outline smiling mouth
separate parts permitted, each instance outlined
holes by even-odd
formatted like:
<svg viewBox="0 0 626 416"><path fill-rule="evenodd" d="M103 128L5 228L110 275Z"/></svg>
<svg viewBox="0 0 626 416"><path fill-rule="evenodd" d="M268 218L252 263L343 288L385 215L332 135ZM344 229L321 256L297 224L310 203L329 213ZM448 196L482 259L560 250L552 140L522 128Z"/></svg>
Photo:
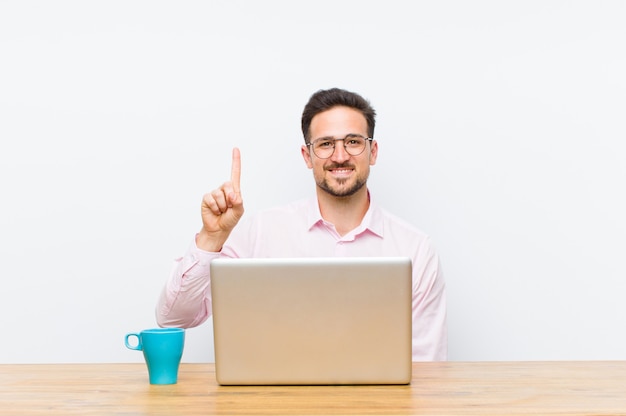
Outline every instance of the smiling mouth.
<svg viewBox="0 0 626 416"><path fill-rule="evenodd" d="M332 164L325 169L331 173L331 174L335 176L342 177L348 176L355 170L353 166L348 165L344 165Z"/></svg>
<svg viewBox="0 0 626 416"><path fill-rule="evenodd" d="M334 169L329 169L329 170L333 175L338 176L349 176L353 171L353 169L347 168L336 168Z"/></svg>

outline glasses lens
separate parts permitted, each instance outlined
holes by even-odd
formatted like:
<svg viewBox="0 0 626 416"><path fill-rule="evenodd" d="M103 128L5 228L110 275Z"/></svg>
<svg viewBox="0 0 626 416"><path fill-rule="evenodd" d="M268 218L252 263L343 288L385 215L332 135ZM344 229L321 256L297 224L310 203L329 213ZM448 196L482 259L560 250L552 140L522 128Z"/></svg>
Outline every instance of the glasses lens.
<svg viewBox="0 0 626 416"><path fill-rule="evenodd" d="M331 139L320 139L313 142L312 146L315 153L319 158L329 158L333 154L335 145L335 141Z"/></svg>
<svg viewBox="0 0 626 416"><path fill-rule="evenodd" d="M352 156L356 156L362 153L365 147L365 139L359 136L355 136L357 137L352 137L344 139L344 146L347 152Z"/></svg>

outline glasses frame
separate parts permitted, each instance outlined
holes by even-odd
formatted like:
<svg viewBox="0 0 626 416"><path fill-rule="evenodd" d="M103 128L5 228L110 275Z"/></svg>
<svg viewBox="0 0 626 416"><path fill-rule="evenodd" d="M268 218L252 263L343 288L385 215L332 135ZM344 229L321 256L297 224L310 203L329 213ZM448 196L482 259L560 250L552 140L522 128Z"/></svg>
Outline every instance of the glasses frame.
<svg viewBox="0 0 626 416"><path fill-rule="evenodd" d="M333 138L319 138L313 141L306 144L313 152L318 159L327 159L331 158L334 154L336 147L336 141L343 141L344 150L351 156L355 157L361 155L365 150L367 146L367 142L371 143L374 139L370 137L366 137L356 134L349 134L342 138L337 139ZM333 143L332 151L328 157L322 157L317 154L313 145L320 140L328 141L332 141ZM365 145L361 151L356 154L352 154L345 145L345 141L355 137L365 140Z"/></svg>

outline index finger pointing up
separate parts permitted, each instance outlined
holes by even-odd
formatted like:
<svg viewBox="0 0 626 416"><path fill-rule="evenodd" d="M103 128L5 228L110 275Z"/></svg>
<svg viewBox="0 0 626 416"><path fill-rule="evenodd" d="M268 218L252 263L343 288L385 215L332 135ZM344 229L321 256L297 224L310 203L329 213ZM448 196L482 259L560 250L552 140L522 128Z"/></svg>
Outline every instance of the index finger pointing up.
<svg viewBox="0 0 626 416"><path fill-rule="evenodd" d="M234 192L240 193L240 184L241 166L241 162L240 151L236 146L233 150L232 154L231 177L231 181L233 188Z"/></svg>

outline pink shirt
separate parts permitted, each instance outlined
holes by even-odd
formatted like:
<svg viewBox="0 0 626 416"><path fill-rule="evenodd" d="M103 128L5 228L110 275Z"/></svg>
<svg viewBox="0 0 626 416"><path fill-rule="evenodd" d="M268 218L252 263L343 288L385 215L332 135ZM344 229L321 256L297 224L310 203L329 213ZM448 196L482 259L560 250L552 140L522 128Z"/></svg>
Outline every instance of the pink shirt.
<svg viewBox="0 0 626 416"><path fill-rule="evenodd" d="M158 301L156 317L160 326L194 327L204 322L211 314L211 302L209 265L212 259L222 256L229 257L345 257L400 256L411 257L413 264L413 297L412 308L413 336L412 351L413 361L447 360L447 339L445 285L438 259L427 235L406 222L381 209L372 202L360 226L342 237L337 233L334 226L322 219L316 199L309 199L264 211L252 217L240 220L219 254L198 249L194 241L184 257L176 259L172 273Z"/></svg>

